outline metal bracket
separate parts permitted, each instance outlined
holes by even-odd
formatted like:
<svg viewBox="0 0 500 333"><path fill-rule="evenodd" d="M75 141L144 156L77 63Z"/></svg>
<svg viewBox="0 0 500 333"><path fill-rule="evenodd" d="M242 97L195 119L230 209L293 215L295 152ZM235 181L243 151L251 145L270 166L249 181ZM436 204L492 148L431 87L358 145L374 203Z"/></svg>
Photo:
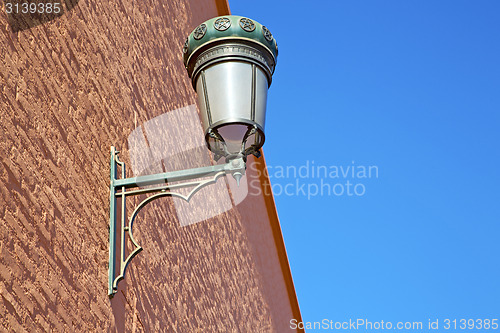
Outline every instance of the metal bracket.
<svg viewBox="0 0 500 333"><path fill-rule="evenodd" d="M125 272L130 262L143 248L134 240L132 229L135 218L143 207L148 203L158 198L167 196L176 197L189 201L194 194L204 187L214 183L223 175L232 174L238 182L241 177L245 172L246 164L242 157L231 160L225 164L163 173L151 175L126 178L125 164L118 159L119 152L112 145L111 150L110 177L110 211L109 248L108 295L112 298L117 291L117 285L125 276ZM126 224L126 196L159 192L144 199L135 209ZM126 256L126 236L127 232L134 247L130 254ZM175 188L193 188L186 196L172 191ZM120 226L117 226L117 201L121 197ZM117 230L120 234L119 245L120 249L119 258L119 271L117 267ZM117 179L118 166L121 166L121 178ZM149 185L159 185L163 185L141 189L138 187ZM132 188L140 189L126 191Z"/></svg>

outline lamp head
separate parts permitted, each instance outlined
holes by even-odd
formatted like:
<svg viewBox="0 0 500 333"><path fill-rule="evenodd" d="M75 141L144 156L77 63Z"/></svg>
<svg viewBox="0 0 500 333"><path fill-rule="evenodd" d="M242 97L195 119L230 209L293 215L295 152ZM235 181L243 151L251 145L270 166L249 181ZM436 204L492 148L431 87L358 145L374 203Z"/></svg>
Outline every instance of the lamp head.
<svg viewBox="0 0 500 333"><path fill-rule="evenodd" d="M229 159L235 156L260 155L259 150L264 143L265 138L264 134L267 92L272 80L278 53L277 43L268 29L259 23L245 17L231 15L213 18L201 24L188 36L183 48L184 63L198 96L205 139L209 149L217 156L223 156Z"/></svg>

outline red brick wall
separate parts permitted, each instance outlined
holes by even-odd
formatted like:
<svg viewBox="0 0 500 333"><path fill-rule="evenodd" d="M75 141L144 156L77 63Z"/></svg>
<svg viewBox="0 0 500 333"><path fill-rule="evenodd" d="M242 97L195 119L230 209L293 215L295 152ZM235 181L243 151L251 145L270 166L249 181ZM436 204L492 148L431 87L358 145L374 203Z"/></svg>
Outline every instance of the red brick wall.
<svg viewBox="0 0 500 333"><path fill-rule="evenodd" d="M269 198L249 195L242 204L205 221L184 227L180 227L172 199L162 199L144 209L137 221L136 238L144 249L132 262L116 296L110 300L107 295L109 187L109 146L114 145L123 150L122 159L128 163L128 137L136 127L168 111L196 104L196 98L182 64L182 46L185 38L196 25L227 10L227 2L210 0L182 1L109 1L81 0L71 11L53 21L16 33L10 29L5 13L0 13L0 223L0 330L20 332L55 331L237 332L285 332L291 318L300 318L277 219L269 213Z"/></svg>

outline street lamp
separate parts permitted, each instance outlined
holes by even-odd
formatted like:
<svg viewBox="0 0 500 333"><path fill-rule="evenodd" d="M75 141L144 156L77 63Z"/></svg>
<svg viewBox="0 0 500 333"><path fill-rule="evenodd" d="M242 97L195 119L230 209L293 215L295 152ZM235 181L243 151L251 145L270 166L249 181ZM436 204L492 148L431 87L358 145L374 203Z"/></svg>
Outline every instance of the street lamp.
<svg viewBox="0 0 500 333"><path fill-rule="evenodd" d="M207 146L215 155L215 159L225 158L225 164L169 172L151 175L126 178L125 164L118 159L119 152L111 146L110 179L110 231L108 295L112 298L117 291L117 284L124 278L126 269L130 262L142 249L134 239L132 229L134 221L140 210L148 203L160 197L168 196L181 198L187 201L203 187L215 183L222 175L231 174L238 182L245 173L247 156L252 154L258 157L265 138L264 131L267 94L275 68L278 51L275 39L266 27L248 18L230 15L211 19L199 25L188 37L183 47L184 63L198 96L201 118ZM136 206L127 223L126 218L126 197L136 195L153 193ZM127 256L125 238L127 234L135 247ZM117 200L121 200L120 227L117 226ZM186 196L172 191L181 188L192 188ZM118 168L121 168L121 178L117 178ZM152 187L140 188L147 185L157 185Z"/></svg>
<svg viewBox="0 0 500 333"><path fill-rule="evenodd" d="M272 80L278 51L276 42L269 30L264 26L248 18L237 16L225 16L211 19L198 26L188 37L183 48L185 65L198 96L206 142L210 150L218 156L230 157L235 156L257 155L265 140L264 132L267 92Z"/></svg>

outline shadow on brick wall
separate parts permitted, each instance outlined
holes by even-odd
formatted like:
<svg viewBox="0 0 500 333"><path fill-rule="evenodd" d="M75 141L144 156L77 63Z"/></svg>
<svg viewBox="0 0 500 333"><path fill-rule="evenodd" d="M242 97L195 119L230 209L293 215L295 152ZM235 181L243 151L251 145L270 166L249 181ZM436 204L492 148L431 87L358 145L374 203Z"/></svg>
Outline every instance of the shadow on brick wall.
<svg viewBox="0 0 500 333"><path fill-rule="evenodd" d="M4 4L3 8L8 17L8 21L11 28L14 33L20 31L28 29L53 20L63 15L74 8L78 4L79 0L40 0L36 1L20 0L4 0Z"/></svg>

